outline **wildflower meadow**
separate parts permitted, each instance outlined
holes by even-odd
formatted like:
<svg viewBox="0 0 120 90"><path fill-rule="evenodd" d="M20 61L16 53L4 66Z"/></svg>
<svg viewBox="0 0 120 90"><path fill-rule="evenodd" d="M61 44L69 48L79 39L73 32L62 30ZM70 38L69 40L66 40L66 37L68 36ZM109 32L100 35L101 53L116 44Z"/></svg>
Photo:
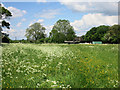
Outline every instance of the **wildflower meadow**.
<svg viewBox="0 0 120 90"><path fill-rule="evenodd" d="M96 45L90 44L69 44L71 45L65 44L29 44L16 43L12 44L3 44L1 48L2 48L2 88L117 88L118 86L118 44L115 45L111 44L107 45L107 44Z"/></svg>

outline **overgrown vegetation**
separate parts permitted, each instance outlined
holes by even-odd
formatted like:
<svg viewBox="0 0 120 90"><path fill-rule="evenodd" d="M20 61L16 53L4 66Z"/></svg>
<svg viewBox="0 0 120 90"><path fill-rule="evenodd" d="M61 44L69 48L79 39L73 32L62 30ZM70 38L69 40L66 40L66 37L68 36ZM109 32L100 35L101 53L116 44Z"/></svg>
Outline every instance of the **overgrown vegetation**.
<svg viewBox="0 0 120 90"><path fill-rule="evenodd" d="M55 44L6 44L3 46L2 63L2 87L5 88L114 88L118 87L118 45L110 45L112 44L106 45L79 45Z"/></svg>

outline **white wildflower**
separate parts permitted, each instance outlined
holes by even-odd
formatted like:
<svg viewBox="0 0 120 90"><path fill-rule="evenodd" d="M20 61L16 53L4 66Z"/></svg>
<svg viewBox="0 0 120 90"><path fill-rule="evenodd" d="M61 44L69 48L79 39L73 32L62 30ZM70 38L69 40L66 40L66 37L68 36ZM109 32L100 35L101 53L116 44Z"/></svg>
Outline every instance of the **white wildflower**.
<svg viewBox="0 0 120 90"><path fill-rule="evenodd" d="M56 81L51 81L55 84L56 84Z"/></svg>

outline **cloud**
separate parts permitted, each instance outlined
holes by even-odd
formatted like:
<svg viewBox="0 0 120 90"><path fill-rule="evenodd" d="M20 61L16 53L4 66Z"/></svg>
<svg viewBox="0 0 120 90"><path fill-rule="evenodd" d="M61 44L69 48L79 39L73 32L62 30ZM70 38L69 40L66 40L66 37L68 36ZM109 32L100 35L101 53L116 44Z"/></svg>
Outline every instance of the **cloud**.
<svg viewBox="0 0 120 90"><path fill-rule="evenodd" d="M41 24L42 23L43 25L44 19L42 19L34 20L36 19L32 20L28 26L30 26L35 23L37 22Z"/></svg>
<svg viewBox="0 0 120 90"><path fill-rule="evenodd" d="M0 3L1 8L2 7L5 7L3 3Z"/></svg>
<svg viewBox="0 0 120 90"><path fill-rule="evenodd" d="M20 27L22 23L20 21L17 25L17 27Z"/></svg>
<svg viewBox="0 0 120 90"><path fill-rule="evenodd" d="M74 2L64 2L64 0L60 0L60 3L66 6L74 12L87 13L101 13L105 15L118 15L117 11L118 13L118 2L75 2L72 0L70 0Z"/></svg>
<svg viewBox="0 0 120 90"><path fill-rule="evenodd" d="M49 9L50 10L44 10L40 13L36 14L35 17L40 17L44 18L49 19L55 18L56 17L54 16L59 14L59 10L57 9L53 10Z"/></svg>
<svg viewBox="0 0 120 90"><path fill-rule="evenodd" d="M24 18L20 20L22 21L16 24L18 25L15 26L20 27L21 27L22 23L27 20Z"/></svg>
<svg viewBox="0 0 120 90"><path fill-rule="evenodd" d="M37 0L37 2L47 2L47 0Z"/></svg>
<svg viewBox="0 0 120 90"><path fill-rule="evenodd" d="M71 24L74 28L76 32L80 35L87 33L85 32L87 31L93 27L101 25L111 25L118 24L118 16L106 16L100 13L96 13L98 14L88 14L83 16L80 20L76 20L73 22L71 22Z"/></svg>
<svg viewBox="0 0 120 90"><path fill-rule="evenodd" d="M9 34L13 32L14 32L16 31L12 28L9 29L5 28L3 28L5 29L1 32Z"/></svg>
<svg viewBox="0 0 120 90"><path fill-rule="evenodd" d="M11 12L13 16L12 17L12 18L21 17L28 12L24 11L26 10L22 10L12 7L8 7L7 9Z"/></svg>
<svg viewBox="0 0 120 90"><path fill-rule="evenodd" d="M12 40L19 39L26 39L25 36L26 30L24 29L19 29L19 30L12 27L12 28L9 29L5 28L4 28L2 32L9 34L10 39L14 39Z"/></svg>
<svg viewBox="0 0 120 90"><path fill-rule="evenodd" d="M22 39L25 39L25 36L26 30L22 29L19 30L15 29L11 29L9 32L9 37L14 40L15 39L20 39L18 40Z"/></svg>
<svg viewBox="0 0 120 90"><path fill-rule="evenodd" d="M44 19L39 19L37 22L41 23L44 22Z"/></svg>

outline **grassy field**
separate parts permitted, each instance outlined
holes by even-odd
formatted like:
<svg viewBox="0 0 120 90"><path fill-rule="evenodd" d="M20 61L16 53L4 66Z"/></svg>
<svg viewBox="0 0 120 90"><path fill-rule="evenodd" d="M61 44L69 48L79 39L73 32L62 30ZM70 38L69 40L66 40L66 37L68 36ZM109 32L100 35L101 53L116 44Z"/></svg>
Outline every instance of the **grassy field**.
<svg viewBox="0 0 120 90"><path fill-rule="evenodd" d="M118 45L88 45L86 44L82 45L78 44L74 45L74 44L69 45L65 44L5 44L3 45L2 56L2 87L5 88L113 88L118 87Z"/></svg>

